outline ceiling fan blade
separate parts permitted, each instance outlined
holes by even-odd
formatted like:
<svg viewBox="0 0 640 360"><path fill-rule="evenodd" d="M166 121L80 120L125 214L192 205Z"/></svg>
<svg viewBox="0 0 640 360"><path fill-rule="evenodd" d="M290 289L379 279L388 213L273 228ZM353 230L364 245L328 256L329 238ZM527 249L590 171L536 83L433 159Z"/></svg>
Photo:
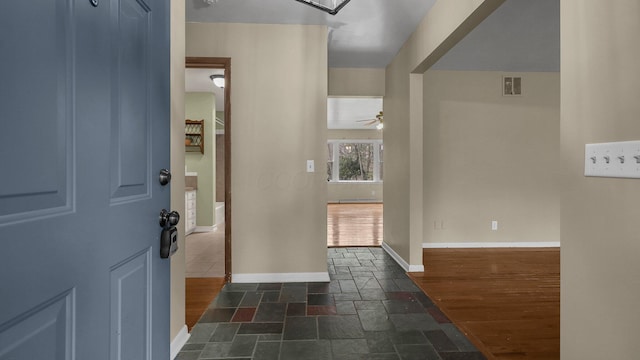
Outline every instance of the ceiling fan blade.
<svg viewBox="0 0 640 360"><path fill-rule="evenodd" d="M355 120L355 122L364 122L378 120L376 119L363 119L359 120Z"/></svg>

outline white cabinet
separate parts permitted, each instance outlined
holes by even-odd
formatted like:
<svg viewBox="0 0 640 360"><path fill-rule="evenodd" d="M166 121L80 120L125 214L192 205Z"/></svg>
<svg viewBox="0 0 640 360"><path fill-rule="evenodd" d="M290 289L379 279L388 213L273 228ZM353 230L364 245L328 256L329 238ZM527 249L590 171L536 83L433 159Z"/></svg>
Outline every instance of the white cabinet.
<svg viewBox="0 0 640 360"><path fill-rule="evenodd" d="M185 234L190 234L195 230L196 226L196 190L190 191L185 191L185 217L184 221L185 227Z"/></svg>

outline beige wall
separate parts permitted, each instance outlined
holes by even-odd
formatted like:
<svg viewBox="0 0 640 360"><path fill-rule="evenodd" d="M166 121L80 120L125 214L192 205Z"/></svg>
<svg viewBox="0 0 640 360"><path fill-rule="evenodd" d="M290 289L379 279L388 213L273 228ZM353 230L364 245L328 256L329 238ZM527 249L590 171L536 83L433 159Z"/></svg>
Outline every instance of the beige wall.
<svg viewBox="0 0 640 360"><path fill-rule="evenodd" d="M292 273L326 273L326 224L327 180L323 165L326 160L327 122L327 27L321 26L187 23L187 56L231 57L231 90L232 116L231 122L232 160L232 273L237 274ZM306 173L306 160L315 160L317 172Z"/></svg>
<svg viewBox="0 0 640 360"><path fill-rule="evenodd" d="M505 0L462 0L458 1L438 0L386 69L384 107L386 123L384 131L385 155L385 176L384 189L385 197L384 242L388 245L410 265L418 267L422 265L423 220L422 192L423 177L422 160L423 147L422 132L423 107L421 74L425 71L487 16L502 4Z"/></svg>
<svg viewBox="0 0 640 360"><path fill-rule="evenodd" d="M560 73L519 73L452 71L427 71L424 78L424 240L429 243L481 242L559 242L559 165ZM503 75L522 76L524 95L516 97L501 96L501 84ZM491 231L491 220L498 220L498 231Z"/></svg>
<svg viewBox="0 0 640 360"><path fill-rule="evenodd" d="M327 132L327 139L332 140L371 140L382 139L382 131L373 129L364 129L360 130L354 129L349 130L347 129L328 129Z"/></svg>
<svg viewBox="0 0 640 360"><path fill-rule="evenodd" d="M184 0L171 0L171 72L171 170L173 175L171 183L171 209L183 214L185 209L184 194L185 183L184 177L180 176L184 170L184 95L185 91L184 87L185 37L185 5ZM170 340L174 339L185 325L185 264L184 241L184 226L177 226L178 232L179 250L171 258L171 295L170 326Z"/></svg>
<svg viewBox="0 0 640 360"><path fill-rule="evenodd" d="M328 183L328 192L327 201L330 203L344 203L364 201L367 202L383 202L383 187L382 183L355 183L357 184L349 183Z"/></svg>
<svg viewBox="0 0 640 360"><path fill-rule="evenodd" d="M384 96L385 86L385 73L384 69L359 68L329 68L328 79L329 84L328 92L329 96Z"/></svg>
<svg viewBox="0 0 640 360"><path fill-rule="evenodd" d="M186 119L195 120L204 120L204 127L205 131L204 138L204 154L200 152L185 152L185 163L188 172L198 172L198 188L196 192L196 225L200 227L212 227L216 224L215 215L215 163L216 159L215 132L215 94L203 92L190 92L185 95L185 115Z"/></svg>
<svg viewBox="0 0 640 360"><path fill-rule="evenodd" d="M640 331L640 286L638 278L640 271L640 232L639 228L640 208L640 182L636 179L623 179L584 177L584 144L591 143L634 140L640 139L640 69L637 62L640 55L640 16L640 2L619 0L604 1L562 0L561 5L561 79L562 83L561 150L564 172L561 205L561 355L563 359L637 359L640 352L640 342L636 339Z"/></svg>
<svg viewBox="0 0 640 360"><path fill-rule="evenodd" d="M384 99L385 125L383 136L385 146L384 179L383 187L385 195L384 205L385 209L384 220L384 242L388 245L406 261L409 261L410 251L409 222L409 201L410 197L409 164L410 144L409 139L409 72L407 58L407 51L401 51L386 70L386 94Z"/></svg>
<svg viewBox="0 0 640 360"><path fill-rule="evenodd" d="M354 129L329 129L327 132L327 136L328 140L343 140L348 139L352 140L367 139L382 139L382 131L374 129L364 129L360 130Z"/></svg>

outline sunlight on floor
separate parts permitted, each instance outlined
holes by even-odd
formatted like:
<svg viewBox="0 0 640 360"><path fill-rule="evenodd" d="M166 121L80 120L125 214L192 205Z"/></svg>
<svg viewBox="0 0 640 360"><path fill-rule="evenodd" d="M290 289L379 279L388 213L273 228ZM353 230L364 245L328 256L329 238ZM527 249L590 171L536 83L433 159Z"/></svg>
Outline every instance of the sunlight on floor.
<svg viewBox="0 0 640 360"><path fill-rule="evenodd" d="M186 253L186 277L224 277L224 263L225 259L224 252L224 235L225 237L224 224L212 232L200 233L193 233L187 236L185 249Z"/></svg>

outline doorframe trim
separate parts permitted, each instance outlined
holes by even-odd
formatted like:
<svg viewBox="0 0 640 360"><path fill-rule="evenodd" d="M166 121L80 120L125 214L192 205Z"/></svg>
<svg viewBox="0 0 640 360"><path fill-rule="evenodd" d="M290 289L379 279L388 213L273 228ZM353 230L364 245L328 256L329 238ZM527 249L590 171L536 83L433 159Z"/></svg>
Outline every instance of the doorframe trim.
<svg viewBox="0 0 640 360"><path fill-rule="evenodd" d="M185 68L209 68L224 69L225 82L224 95L225 96L224 103L225 124L224 143L225 191L225 282L231 282L231 254L232 248L231 244L232 238L232 210L231 158L231 58L223 57L186 57L185 62Z"/></svg>

